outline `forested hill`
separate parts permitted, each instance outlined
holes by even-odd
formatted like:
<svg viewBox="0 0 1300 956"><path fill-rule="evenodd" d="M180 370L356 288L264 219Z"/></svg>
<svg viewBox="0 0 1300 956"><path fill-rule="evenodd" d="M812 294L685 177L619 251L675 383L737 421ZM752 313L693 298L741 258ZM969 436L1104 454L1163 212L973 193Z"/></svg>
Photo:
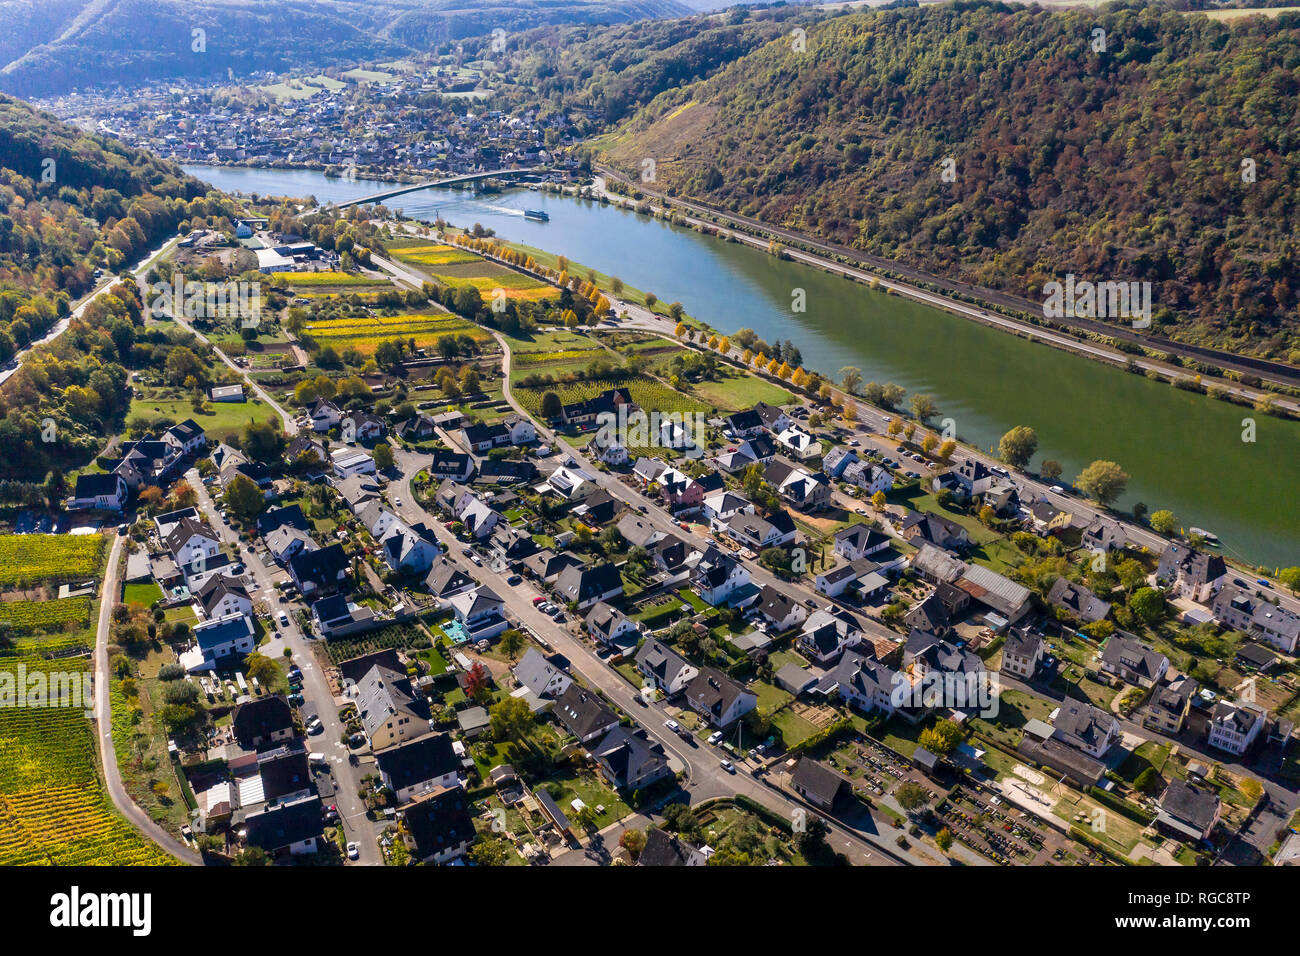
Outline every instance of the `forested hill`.
<svg viewBox="0 0 1300 956"><path fill-rule="evenodd" d="M441 44L502 29L512 33L545 24L616 23L648 17L682 16L699 8L699 0L686 4L673 0L276 0L267 3L242 0L0 0L0 90L25 97L51 96L88 86L133 86L169 78L209 81L234 73L381 60L432 49Z"/></svg>
<svg viewBox="0 0 1300 956"><path fill-rule="evenodd" d="M787 33L736 58L711 76L662 93L597 144L606 160L636 177L645 158L655 159L658 186L942 274L1042 301L1042 284L1071 272L1081 279L1152 282L1159 331L1182 339L1300 363L1297 256L1300 131L1300 14L1222 22L1160 8L1053 11L986 2L843 14L809 24L803 52ZM1096 29L1105 30L1105 52L1093 51ZM955 181L943 181L944 160L952 157ZM1245 181L1243 160L1253 160L1254 182Z"/></svg>
<svg viewBox="0 0 1300 956"><path fill-rule="evenodd" d="M205 198L209 187L182 173L178 167L106 137L88 135L19 101L0 95L0 363L45 332L70 309L70 302L90 289L95 267L114 272L176 232L179 223L225 210L226 199Z"/></svg>

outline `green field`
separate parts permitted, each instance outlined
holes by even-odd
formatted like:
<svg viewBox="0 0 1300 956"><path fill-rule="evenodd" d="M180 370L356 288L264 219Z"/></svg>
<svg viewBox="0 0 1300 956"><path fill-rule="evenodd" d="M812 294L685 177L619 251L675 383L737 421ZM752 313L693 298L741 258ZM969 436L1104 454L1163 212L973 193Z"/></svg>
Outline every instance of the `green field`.
<svg viewBox="0 0 1300 956"><path fill-rule="evenodd" d="M160 400L147 398L133 400L128 418L132 415L162 415L180 422L192 417L209 435L210 439L240 431L251 420L263 422L278 420L278 415L260 400L255 398L241 402L211 402L211 413L196 412L188 400Z"/></svg>

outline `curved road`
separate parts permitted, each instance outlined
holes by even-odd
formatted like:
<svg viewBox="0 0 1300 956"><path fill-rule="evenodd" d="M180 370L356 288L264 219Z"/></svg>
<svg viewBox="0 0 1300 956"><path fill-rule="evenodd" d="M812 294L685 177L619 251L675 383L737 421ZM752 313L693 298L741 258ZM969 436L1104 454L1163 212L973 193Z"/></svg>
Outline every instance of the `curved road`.
<svg viewBox="0 0 1300 956"><path fill-rule="evenodd" d="M118 593L120 556L123 548L124 537L116 536L110 551L107 570L101 592L100 607L93 661L94 683L94 712L105 787L114 805L133 825L162 849L183 863L202 866L202 857L154 822L128 795L122 781L113 742L109 693L110 683L107 658L107 648L111 625L111 612Z"/></svg>

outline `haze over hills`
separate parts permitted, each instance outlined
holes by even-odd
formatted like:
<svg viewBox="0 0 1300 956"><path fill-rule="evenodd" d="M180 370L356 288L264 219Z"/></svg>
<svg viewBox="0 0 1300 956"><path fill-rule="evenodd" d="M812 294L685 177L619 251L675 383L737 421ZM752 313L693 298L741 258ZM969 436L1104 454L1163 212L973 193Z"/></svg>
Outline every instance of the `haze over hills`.
<svg viewBox="0 0 1300 956"><path fill-rule="evenodd" d="M489 33L496 28L515 31L547 24L615 23L649 17L679 17L715 5L707 0L495 0L284 0L275 3L229 0L0 0L0 23L5 24L0 44L0 90L24 97L50 96L89 85L132 85L169 78L204 80L261 70L280 70L295 66L351 63L427 50L456 39ZM197 52L194 30L202 30L202 50Z"/></svg>
<svg viewBox="0 0 1300 956"><path fill-rule="evenodd" d="M806 52L797 52L786 34L762 44L729 43L734 59L710 76L663 92L597 143L599 156L636 177L646 157L656 160L657 186L948 276L1042 301L1042 284L1070 273L1096 280L1152 282L1158 330L1183 340L1300 362L1300 266L1295 255L1300 185L1291 156L1300 142L1296 66L1300 61L1300 15L1223 22L1157 8L1057 11L989 3L961 4L855 13L808 24ZM644 72L674 52L631 44L627 52ZM597 73L586 94L593 106L605 103L609 87ZM1107 52L1091 50L1092 30L1106 29ZM955 181L943 181L943 160L954 159ZM622 30L658 32L660 24L635 24ZM566 51L567 60L595 60L580 49ZM1253 183L1243 173L1243 159L1252 159Z"/></svg>

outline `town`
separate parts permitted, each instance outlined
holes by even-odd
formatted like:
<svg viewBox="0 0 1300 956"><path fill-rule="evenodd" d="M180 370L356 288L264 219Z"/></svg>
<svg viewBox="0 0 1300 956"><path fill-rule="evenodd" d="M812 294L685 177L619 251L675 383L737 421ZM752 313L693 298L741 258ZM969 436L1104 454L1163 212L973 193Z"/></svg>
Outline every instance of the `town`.
<svg viewBox="0 0 1300 956"><path fill-rule="evenodd" d="M1287 862L1300 848L1286 830L1297 810L1292 671L1300 629L1296 599L1226 561L1202 535L1174 535L1163 518L1134 526L1051 477L1022 470L1025 435L1009 435L1000 460L937 435L923 395L903 414L895 389L832 383L799 367L796 346L718 333L612 281L597 285L451 226L440 231L385 214L304 213L301 234L276 230L271 207L234 227L194 231L151 268L209 282L242 273L266 280L257 315L172 308L173 295L145 313L144 325L186 335L202 367L132 373L132 430L71 483L67 517L84 529L116 526L103 583L114 705L136 708L133 751L165 755L184 798L163 800L131 779L154 764L128 760L119 768L169 854L257 862L701 865L835 860L866 865ZM482 303L449 277L486 276ZM358 233L351 246L333 239L344 224ZM497 282L508 306L488 310Z"/></svg>

